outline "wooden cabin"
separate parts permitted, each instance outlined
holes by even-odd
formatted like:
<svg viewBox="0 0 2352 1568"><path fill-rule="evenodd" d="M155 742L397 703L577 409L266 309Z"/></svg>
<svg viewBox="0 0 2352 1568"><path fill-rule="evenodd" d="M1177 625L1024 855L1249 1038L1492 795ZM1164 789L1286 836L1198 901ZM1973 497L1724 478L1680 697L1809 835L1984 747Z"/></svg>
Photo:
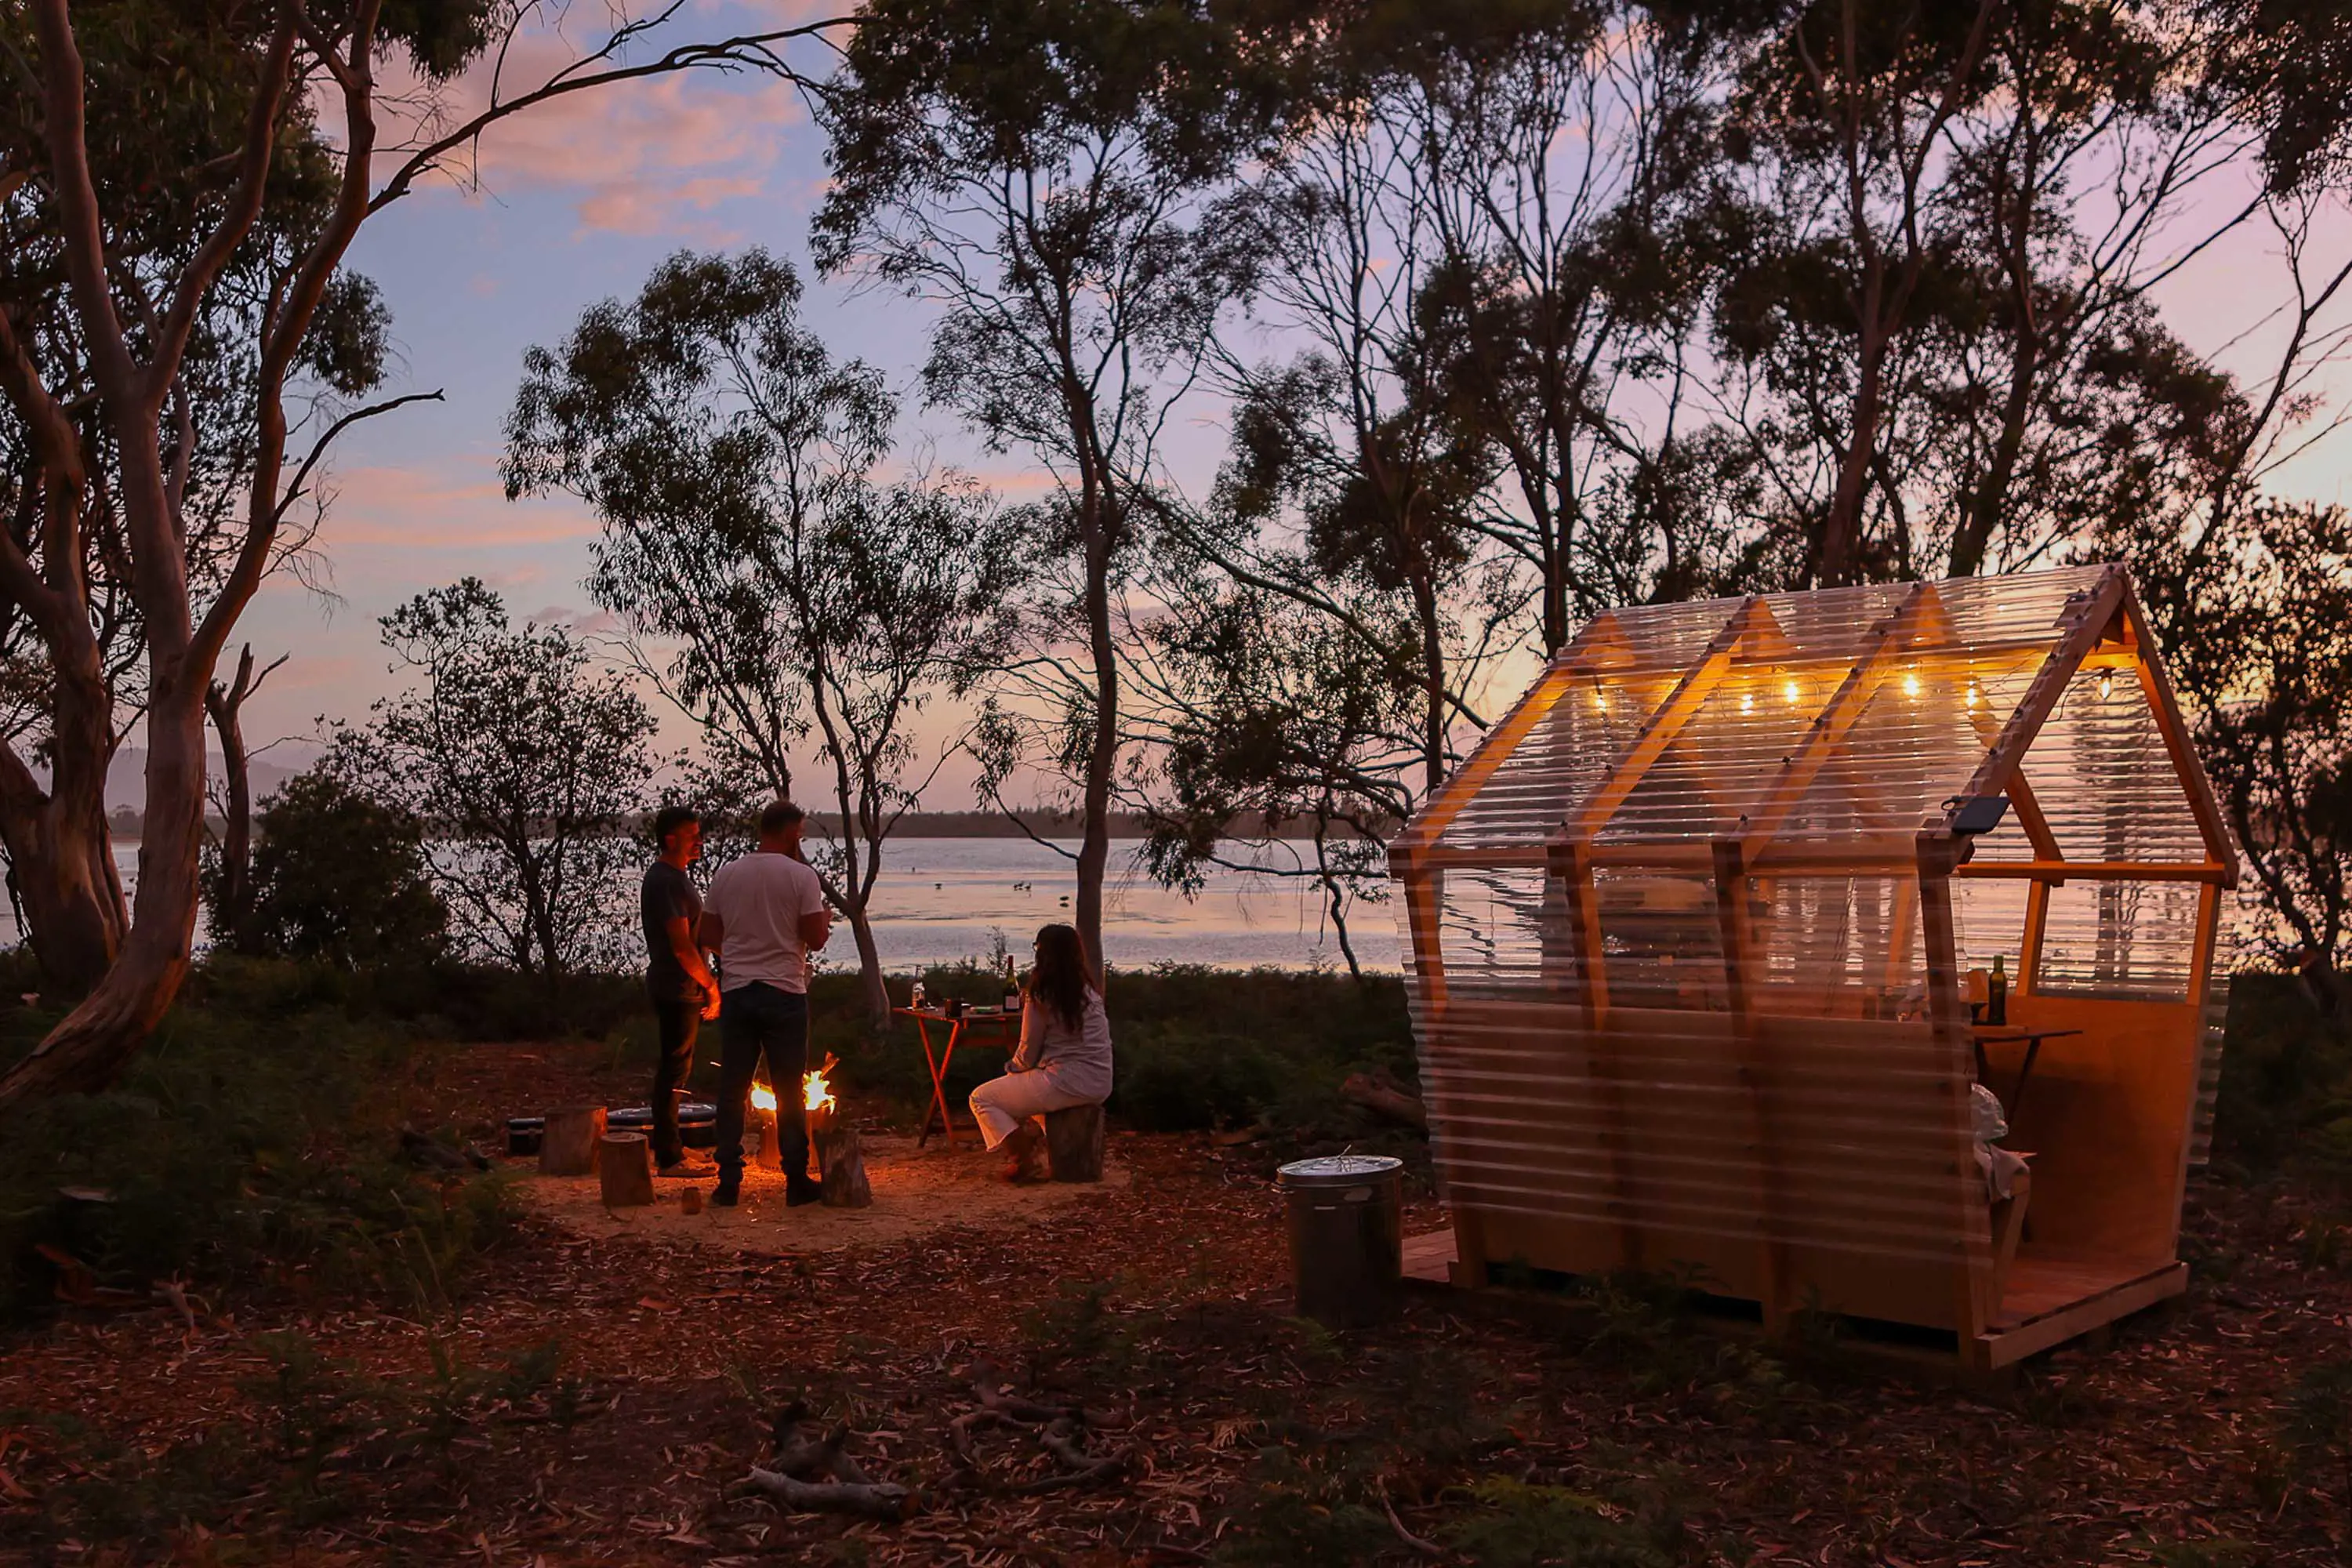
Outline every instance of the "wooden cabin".
<svg viewBox="0 0 2352 1568"><path fill-rule="evenodd" d="M1978 1369L2007 1364L2184 1289L2177 1248L2183 1190L2219 1076L2215 971L2237 859L2125 570L2095 566L1928 584L1878 585L1614 610L1591 620L1390 847L1410 942L1409 981L1437 1167L1454 1223L1456 1282L1486 1284L1498 1265L1568 1275L1671 1270L1706 1292L1759 1302L1769 1326L1806 1307L1933 1331ZM2000 962L2008 984L2005 1024L1987 1025L1966 998ZM2002 1101L2011 1131L1979 1149L1975 1083ZM2000 1197L1983 1168L1993 1147L2023 1155L2028 1172Z"/></svg>

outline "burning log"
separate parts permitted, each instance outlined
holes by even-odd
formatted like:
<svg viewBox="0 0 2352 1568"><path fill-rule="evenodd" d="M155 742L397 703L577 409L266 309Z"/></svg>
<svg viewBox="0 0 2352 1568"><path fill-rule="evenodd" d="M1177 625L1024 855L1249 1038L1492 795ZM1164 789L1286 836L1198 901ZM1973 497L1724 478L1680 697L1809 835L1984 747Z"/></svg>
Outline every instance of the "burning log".
<svg viewBox="0 0 2352 1568"><path fill-rule="evenodd" d="M762 1170L782 1171L781 1141L778 1125L776 1095L772 1086L755 1081L750 1092L751 1115L747 1119L747 1125L757 1126L760 1137L758 1151L751 1157L751 1163Z"/></svg>
<svg viewBox="0 0 2352 1568"><path fill-rule="evenodd" d="M1097 1103L1051 1111L1045 1118L1049 1168L1055 1183L1097 1183L1102 1179L1106 1131L1103 1108Z"/></svg>
<svg viewBox="0 0 2352 1568"><path fill-rule="evenodd" d="M803 1097L808 1132L818 1156L824 1205L834 1207L862 1208L872 1205L870 1184L863 1163L856 1128L849 1124L829 1086L828 1077L838 1059L829 1055L823 1067L804 1078Z"/></svg>
<svg viewBox="0 0 2352 1568"><path fill-rule="evenodd" d="M599 1140L597 1162L603 1201L607 1209L650 1205L654 1198L654 1175L649 1140L640 1132L604 1133Z"/></svg>
<svg viewBox="0 0 2352 1568"><path fill-rule="evenodd" d="M1426 1132L1428 1129L1427 1110L1423 1100L1401 1089L1383 1069L1370 1075L1356 1073L1345 1079L1341 1087L1341 1097L1387 1120Z"/></svg>
<svg viewBox="0 0 2352 1568"><path fill-rule="evenodd" d="M599 1105L560 1108L548 1112L540 1153L540 1167L542 1174L560 1176L583 1176L595 1172L597 1143L604 1133L605 1109Z"/></svg>

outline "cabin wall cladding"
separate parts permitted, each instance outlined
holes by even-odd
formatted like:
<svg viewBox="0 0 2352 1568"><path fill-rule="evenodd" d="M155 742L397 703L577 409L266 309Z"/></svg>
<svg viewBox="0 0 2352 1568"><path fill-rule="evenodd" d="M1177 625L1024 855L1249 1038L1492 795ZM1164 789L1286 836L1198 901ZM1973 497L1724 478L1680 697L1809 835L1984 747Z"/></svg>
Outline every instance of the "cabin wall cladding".
<svg viewBox="0 0 2352 1568"><path fill-rule="evenodd" d="M1951 1332L1963 1358L2000 1365L2177 1290L2180 1184L2204 1147L2219 1072L2216 954L2234 951L2227 907L2238 864L2123 569L2094 566L2026 574L1633 608L1601 615L1562 652L1392 846L1417 1042L1462 1277L1475 1284L1499 1263L1580 1275L1625 1268L1678 1272L1711 1291L1757 1300L1771 1320L1806 1304ZM1970 1096L1979 1079L2003 1103L2028 1175L2005 1197L1984 1176ZM1982 1022L1968 1001L1972 973L2000 960L2010 986L2005 1024Z"/></svg>

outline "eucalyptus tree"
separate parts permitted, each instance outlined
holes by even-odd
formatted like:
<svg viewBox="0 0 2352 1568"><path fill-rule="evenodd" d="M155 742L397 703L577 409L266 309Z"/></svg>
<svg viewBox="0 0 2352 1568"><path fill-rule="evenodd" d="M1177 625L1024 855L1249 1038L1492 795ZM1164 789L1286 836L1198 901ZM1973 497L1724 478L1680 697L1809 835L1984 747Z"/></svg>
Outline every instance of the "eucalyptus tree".
<svg viewBox="0 0 2352 1568"><path fill-rule="evenodd" d="M1233 26L1200 0L1017 0L984 6L882 0L868 5L826 100L832 181L814 228L815 254L827 273L857 273L933 303L940 312L924 378L930 401L958 412L994 449L1024 453L1050 476L1053 492L1027 513L1041 548L1030 656L1011 668L1029 700L998 705L990 734L1027 746L1064 773L1083 814L1074 914L1098 968L1111 805L1123 741L1118 602L1145 530L1169 416L1195 379L1251 258L1203 210L1281 103L1281 30Z"/></svg>
<svg viewBox="0 0 2352 1568"><path fill-rule="evenodd" d="M1427 37L1374 50L1371 66L1423 173L1417 184L1443 261L1431 269L1416 309L1426 352L1439 367L1439 395L1495 448L1503 482L1469 524L1517 557L1535 583L1538 646L1557 652L1584 616L1629 598L1678 597L1701 584L1674 511L1629 518L1635 497L1656 491L1675 458L1717 258L1710 221L1723 179L1719 120L1727 62L1706 31L1633 0L1552 0L1538 5L1498 0L1449 8Z"/></svg>
<svg viewBox="0 0 2352 1568"><path fill-rule="evenodd" d="M890 1009L869 910L888 837L940 764L923 766L910 726L939 689L961 687L1001 658L1017 544L1002 512L980 489L952 474L885 479L898 409L878 372L858 361L838 361L800 318L801 283L790 266L755 249L734 258L678 254L656 270L635 301L594 306L559 350L531 349L509 426L506 473L510 496L560 488L587 499L603 521L589 589L635 633L637 666L702 732L716 772L790 795L795 746L815 736L842 830L817 868L828 899L843 911L855 935L871 1026L887 1027Z"/></svg>
<svg viewBox="0 0 2352 1568"><path fill-rule="evenodd" d="M444 114L434 89L537 23L538 8L487 4L388 7L374 0L319 11L291 0L163 9L148 0L31 0L4 25L22 91L10 97L4 174L14 226L45 236L61 304L38 321L0 310L0 393L33 463L18 470L19 504L44 541L37 561L11 537L0 541L0 587L37 629L52 679L92 689L101 681L91 637L89 507L100 495L120 522L111 570L137 613L147 763L141 868L131 915L90 994L0 1079L0 1108L37 1094L103 1086L137 1050L185 977L196 915L205 794L205 700L221 654L258 584L281 556L286 520L300 504L313 464L289 461L296 426L289 414L348 250L363 226L516 112L618 81L704 68L790 72L780 48L825 24L663 47L680 5L614 18L600 43L518 93L500 80L479 110ZM187 559L194 401L204 394L191 357L244 258L252 257L250 305L234 327L236 356L251 355L251 405L232 438L244 477L218 541L218 586L205 591ZM85 830L104 774L86 763L113 710L102 694L55 709L74 733L58 737L56 817ZM423 97L413 135L388 123Z"/></svg>

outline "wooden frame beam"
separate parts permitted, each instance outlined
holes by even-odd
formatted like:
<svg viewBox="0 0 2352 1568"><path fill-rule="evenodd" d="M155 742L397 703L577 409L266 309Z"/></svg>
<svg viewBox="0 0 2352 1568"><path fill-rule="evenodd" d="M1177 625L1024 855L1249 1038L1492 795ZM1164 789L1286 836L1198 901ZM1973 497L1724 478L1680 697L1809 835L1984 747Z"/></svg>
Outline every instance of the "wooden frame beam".
<svg viewBox="0 0 2352 1568"><path fill-rule="evenodd" d="M1434 848L1444 829L1534 730L1570 691L1577 680L1629 659L1614 616L1605 612L1588 624L1549 663L1543 676L1504 718L1489 728L1475 748L1387 847L1392 862L1414 862Z"/></svg>
<svg viewBox="0 0 2352 1568"><path fill-rule="evenodd" d="M1732 614L1695 664L1649 717L1625 753L1616 761L1588 798L1568 816L1551 837L1553 843L1585 843L1604 826L1728 672L1736 651L1746 639L1778 627L1762 595L1750 595Z"/></svg>
<svg viewBox="0 0 2352 1568"><path fill-rule="evenodd" d="M1960 795L1961 801L2005 793L2022 758L2063 695L2069 679L2122 609L2127 584L2122 567L2109 566L2092 587L2073 595L2060 619L2061 635ZM1925 826L1931 830L1948 829L1950 812Z"/></svg>
<svg viewBox="0 0 2352 1568"><path fill-rule="evenodd" d="M2179 709L2176 694L2149 635L2135 594L2126 580L2122 594L2122 613L2137 654L2137 672L2166 747L2205 842L2208 857L2224 873L2220 886L2234 889L2240 878L2236 850L2209 780L2197 755L2192 736Z"/></svg>
<svg viewBox="0 0 2352 1568"><path fill-rule="evenodd" d="M1960 847L1948 832L1930 828L1917 837L1916 873L1927 980L1927 1014L1940 1058L1936 1092L1946 1099L1949 1119L1950 1185L1957 1271L1955 1305L1962 1355L1975 1355L1979 1340L2000 1303L1990 1300L1992 1252L1989 1206L1973 1157L1974 1126L1968 1089L1974 1077L1974 1048L1967 1008L1961 999L1949 881Z"/></svg>
<svg viewBox="0 0 2352 1568"><path fill-rule="evenodd" d="M1759 980L1748 907L1748 874L1738 839L1715 840L1711 848L1723 964L1738 1045L1750 1150L1755 1164L1759 1221L1756 1237L1759 1257L1759 1302L1768 1333L1785 1333L1791 1309L1785 1247L1780 1237L1787 1216L1777 1174L1778 1164L1770 1117L1765 1102L1771 1066L1762 1042L1754 990Z"/></svg>
<svg viewBox="0 0 2352 1568"><path fill-rule="evenodd" d="M2087 862L2035 860L2032 861L1973 861L1957 868L1952 875L1959 879L2032 879L2054 885L2073 880L2227 883L2226 868L2201 862Z"/></svg>
<svg viewBox="0 0 2352 1568"><path fill-rule="evenodd" d="M1762 805L1744 817L1739 845L1743 860L1752 860L1776 836L1786 818L1802 800L1832 754L1842 746L1853 725L1891 673L1888 658L1916 634L1943 617L1940 597L1929 583L1916 584L1897 606L1875 625L1868 643L1826 705L1813 719L1808 736L1784 762Z"/></svg>

